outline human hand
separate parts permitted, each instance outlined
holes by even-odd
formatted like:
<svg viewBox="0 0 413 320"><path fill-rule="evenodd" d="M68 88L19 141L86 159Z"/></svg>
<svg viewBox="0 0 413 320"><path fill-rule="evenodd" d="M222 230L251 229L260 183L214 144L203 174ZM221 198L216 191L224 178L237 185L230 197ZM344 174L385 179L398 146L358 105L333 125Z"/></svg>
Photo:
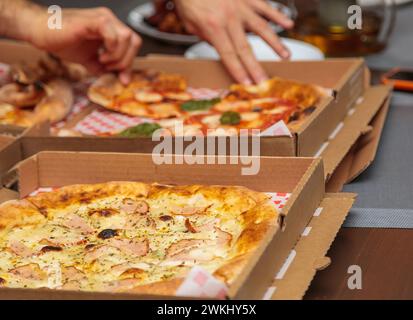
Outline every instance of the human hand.
<svg viewBox="0 0 413 320"><path fill-rule="evenodd" d="M124 24L107 8L95 8L91 9L65 9L62 13L62 29L49 29L47 25L47 14L37 14L30 28L31 30L28 40L33 44L39 48L49 52L65 60L83 64L91 73L98 73L110 71L119 73L120 80L124 83L130 82L130 73L133 61L140 47L142 42L140 37Z"/></svg>
<svg viewBox="0 0 413 320"><path fill-rule="evenodd" d="M288 59L290 56L288 49L283 45L264 17L278 24L287 29L293 27L293 21L281 13L263 0L175 0L178 12L183 20L188 31L199 36L207 41L214 46L220 55L223 62L226 67L231 74L238 82L248 84L252 82L258 83L266 79L267 77L263 69L255 57L247 39L246 30L254 32L262 38L284 59Z"/></svg>

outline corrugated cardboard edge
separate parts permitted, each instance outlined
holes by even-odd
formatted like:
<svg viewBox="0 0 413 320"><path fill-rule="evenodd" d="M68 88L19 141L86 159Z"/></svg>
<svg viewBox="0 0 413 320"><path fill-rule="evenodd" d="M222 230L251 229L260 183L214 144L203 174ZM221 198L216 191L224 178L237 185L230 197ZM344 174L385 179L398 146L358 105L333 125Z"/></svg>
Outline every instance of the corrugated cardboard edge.
<svg viewBox="0 0 413 320"><path fill-rule="evenodd" d="M351 182L369 167L374 160L376 156L383 129L390 105L390 98L387 99L369 124L369 130L362 135L352 147L336 169L327 184L325 189L329 192L339 192L343 189L344 185Z"/></svg>
<svg viewBox="0 0 413 320"><path fill-rule="evenodd" d="M325 268L329 265L330 260L326 255L337 234L356 198L356 194L346 194L327 194L320 206L323 209L320 216L314 216L309 225L311 231L307 236L303 236L294 248L296 254L287 271L282 279L275 280L273 285L276 287L275 292L272 297L273 300L298 300L303 298L313 279L317 271Z"/></svg>
<svg viewBox="0 0 413 320"><path fill-rule="evenodd" d="M342 128L331 141L321 155L324 161L325 167L325 172L326 180L328 181L354 144L358 144L358 140L365 132L370 130L369 126L374 118L388 101L391 90L390 86L375 86L367 90L361 103L356 106L353 113L348 115L344 121ZM380 136L379 134L375 143L379 143Z"/></svg>
<svg viewBox="0 0 413 320"><path fill-rule="evenodd" d="M26 129L16 127L16 132L21 132L19 136L8 144L1 150L0 171L0 186L9 186L13 184L16 180L16 175L14 171L15 166L21 161L25 158L23 151L21 140L27 137L35 137L48 136L50 131L50 126L48 122L38 124Z"/></svg>
<svg viewBox="0 0 413 320"><path fill-rule="evenodd" d="M16 180L15 173L10 171L13 171L14 166L20 162L23 158L22 152L21 143L20 139L16 139L16 140L7 145L1 152L0 161L0 180L1 186L8 186L12 184Z"/></svg>
<svg viewBox="0 0 413 320"><path fill-rule="evenodd" d="M1 150L15 140L16 139L12 136L6 135L0 135L0 150Z"/></svg>
<svg viewBox="0 0 413 320"><path fill-rule="evenodd" d="M261 299L265 292L267 286L271 284L272 275L282 267L283 261L287 258L290 251L296 244L300 238L301 233L312 218L312 214L319 204L323 197L325 191L324 186L319 184L323 179L323 166L321 161L313 163L297 185L291 197L284 208L284 221L282 221L282 230L278 231L262 253L257 258L253 269L249 272L243 274L242 283L241 287L233 286L230 291L230 296L236 300L251 299ZM277 257L284 257L284 259L278 259L274 262L273 253L277 251ZM270 264L273 272L263 272L262 269L267 269ZM257 287L263 289L258 292ZM262 284L257 286L257 282Z"/></svg>
<svg viewBox="0 0 413 320"><path fill-rule="evenodd" d="M342 79L338 84L334 97L331 102L315 111L312 121L307 121L298 133L297 146L296 154L299 156L313 156L324 142L335 129L337 125L345 119L349 109L353 107L358 99L364 95L369 86L366 82L369 73L363 59L354 60L353 66L343 75Z"/></svg>
<svg viewBox="0 0 413 320"><path fill-rule="evenodd" d="M19 193L12 190L5 188L1 188L0 191L0 204L7 201L11 200L15 200L19 198Z"/></svg>

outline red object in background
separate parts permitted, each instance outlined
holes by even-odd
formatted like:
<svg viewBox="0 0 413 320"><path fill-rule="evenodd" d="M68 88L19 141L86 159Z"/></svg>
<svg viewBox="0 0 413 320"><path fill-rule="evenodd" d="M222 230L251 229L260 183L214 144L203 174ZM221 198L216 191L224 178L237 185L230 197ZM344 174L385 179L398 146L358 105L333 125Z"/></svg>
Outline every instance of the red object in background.
<svg viewBox="0 0 413 320"><path fill-rule="evenodd" d="M392 69L381 77L381 79L382 83L387 84L393 85L393 86L395 90L408 91L413 91L413 69L412 69L393 68L395 69Z"/></svg>

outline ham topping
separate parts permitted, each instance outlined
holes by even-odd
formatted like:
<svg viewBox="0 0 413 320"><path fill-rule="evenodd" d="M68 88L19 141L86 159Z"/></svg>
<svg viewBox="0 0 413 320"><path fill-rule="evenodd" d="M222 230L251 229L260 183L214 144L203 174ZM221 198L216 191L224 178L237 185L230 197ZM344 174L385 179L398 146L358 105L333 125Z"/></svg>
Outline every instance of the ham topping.
<svg viewBox="0 0 413 320"><path fill-rule="evenodd" d="M39 265L34 263L33 263L15 268L11 270L10 269L10 273L16 276L29 280L34 280L38 281L47 279L47 273L40 269Z"/></svg>

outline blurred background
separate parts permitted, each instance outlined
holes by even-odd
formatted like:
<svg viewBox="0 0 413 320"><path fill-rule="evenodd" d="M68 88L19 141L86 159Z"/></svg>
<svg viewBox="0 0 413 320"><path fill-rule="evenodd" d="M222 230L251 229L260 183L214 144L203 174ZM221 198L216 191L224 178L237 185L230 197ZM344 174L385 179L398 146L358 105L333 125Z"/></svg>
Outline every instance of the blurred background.
<svg viewBox="0 0 413 320"><path fill-rule="evenodd" d="M413 50L413 32L411 32L411 20L413 16L413 5L407 0L285 0L279 2L291 9L291 13L296 21L296 28L291 32L281 32L282 36L304 41L315 46L328 56L366 56L370 67L377 70L386 70L396 66L413 67L413 60L410 55ZM157 38L144 22L136 20L143 11L133 12L138 7L150 1L146 0L124 0L120 1L112 0L101 1L95 0L36 0L39 4L48 5L56 4L65 7L86 7L105 6L111 8L120 19L127 23L131 24L131 17L135 19L132 26L139 30L144 39L144 45L140 54L145 55L150 53L184 54L193 42L168 41L156 39ZM357 3L362 7L363 15L363 30L350 32L344 24L343 13L347 18L346 9L349 5ZM202 46L191 52L192 57L203 56L211 58L214 54L209 47ZM257 46L256 51L266 57L265 48L262 44L254 42L254 46ZM293 50L303 50L308 48L300 47ZM169 40L175 40L174 35L171 35ZM397 4L392 8L391 3Z"/></svg>

